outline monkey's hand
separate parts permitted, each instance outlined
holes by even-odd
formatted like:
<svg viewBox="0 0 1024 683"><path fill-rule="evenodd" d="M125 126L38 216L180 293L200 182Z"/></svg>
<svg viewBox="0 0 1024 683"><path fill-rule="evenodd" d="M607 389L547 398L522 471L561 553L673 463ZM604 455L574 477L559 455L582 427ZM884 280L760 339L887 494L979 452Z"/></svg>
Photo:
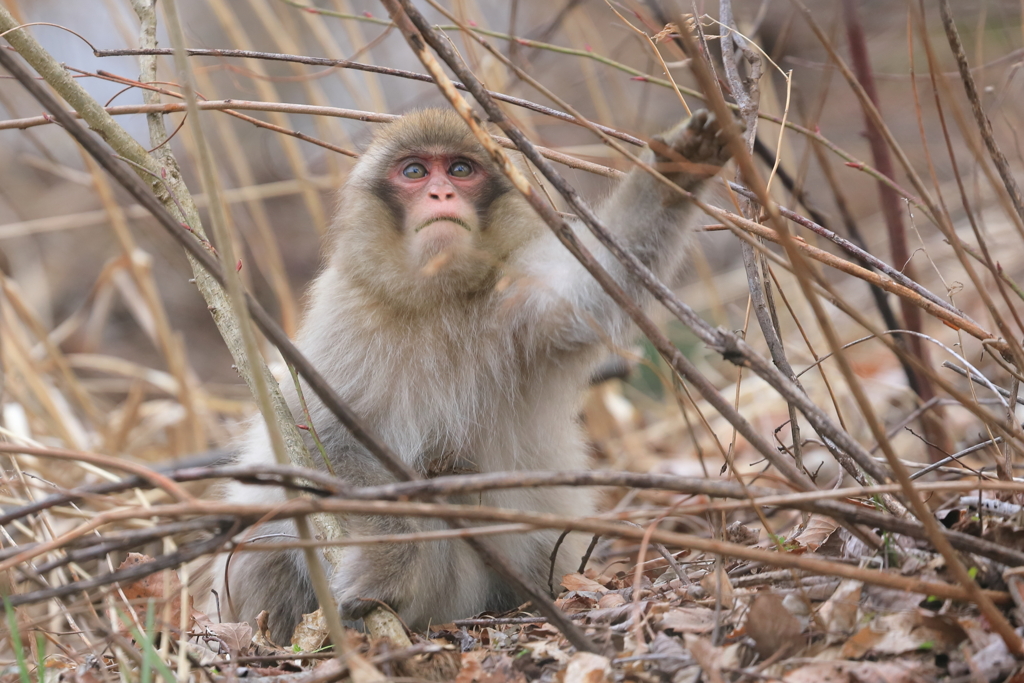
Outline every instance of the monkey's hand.
<svg viewBox="0 0 1024 683"><path fill-rule="evenodd" d="M650 146L655 156L656 168L684 189L693 191L701 182L716 175L732 155L726 143L727 137L715 115L703 109L695 112L687 119L668 132L651 138Z"/></svg>

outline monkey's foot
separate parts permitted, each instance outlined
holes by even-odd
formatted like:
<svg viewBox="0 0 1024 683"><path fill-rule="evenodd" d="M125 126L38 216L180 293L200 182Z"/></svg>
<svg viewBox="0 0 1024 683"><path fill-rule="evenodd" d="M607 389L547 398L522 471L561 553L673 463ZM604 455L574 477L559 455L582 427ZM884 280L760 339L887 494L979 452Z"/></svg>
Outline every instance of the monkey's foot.
<svg viewBox="0 0 1024 683"><path fill-rule="evenodd" d="M384 604L397 612L407 605L411 597L409 593L415 583L408 570L416 564L416 554L409 552L409 546L389 545L371 548L362 548L347 561L343 571L332 579L332 589L343 619L357 621Z"/></svg>
<svg viewBox="0 0 1024 683"><path fill-rule="evenodd" d="M360 581L347 587L340 595L336 593L342 618L348 621L358 621L374 610L384 605L397 612L402 606L403 601L391 591L387 590L381 582L367 581Z"/></svg>

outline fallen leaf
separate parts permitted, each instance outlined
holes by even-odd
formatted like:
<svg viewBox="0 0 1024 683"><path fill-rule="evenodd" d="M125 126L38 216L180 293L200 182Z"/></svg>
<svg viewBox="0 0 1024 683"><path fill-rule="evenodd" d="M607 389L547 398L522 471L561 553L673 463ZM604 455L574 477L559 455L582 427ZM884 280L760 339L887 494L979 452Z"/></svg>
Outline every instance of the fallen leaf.
<svg viewBox="0 0 1024 683"><path fill-rule="evenodd" d="M525 644L525 648L530 651L532 659L537 662L548 661L552 660L560 664L566 663L569 658L568 654L560 648L556 640L542 640Z"/></svg>
<svg viewBox="0 0 1024 683"><path fill-rule="evenodd" d="M685 634L684 641L687 649L698 663L710 683L724 683L725 679L722 675L720 663L721 649L713 646L710 640L693 634Z"/></svg>
<svg viewBox="0 0 1024 683"><path fill-rule="evenodd" d="M303 652L314 652L322 648L329 641L328 627L321 608L314 612L303 615L301 620L294 630L290 644Z"/></svg>
<svg viewBox="0 0 1024 683"><path fill-rule="evenodd" d="M218 638L231 653L246 653L252 640L253 630L250 624L246 622L228 622L224 623L213 624L207 627L207 631Z"/></svg>
<svg viewBox="0 0 1024 683"><path fill-rule="evenodd" d="M612 673L609 659L599 655L587 652L576 652L569 661L564 676L564 683L605 683L609 681Z"/></svg>
<svg viewBox="0 0 1024 683"><path fill-rule="evenodd" d="M988 527L982 535L986 540L990 540L1000 545L1008 547L1017 550L1024 549L1024 530L1015 525L996 520L991 522Z"/></svg>
<svg viewBox="0 0 1024 683"><path fill-rule="evenodd" d="M773 593L763 592L756 595L748 612L745 627L746 632L755 642L755 648L762 659L766 659L780 650L791 652L804 643L800 637L802 627L799 620L785 608L782 598Z"/></svg>
<svg viewBox="0 0 1024 683"><path fill-rule="evenodd" d="M455 679L455 683L478 683L486 675L480 661L482 652L476 651L461 654L461 667L459 672Z"/></svg>
<svg viewBox="0 0 1024 683"><path fill-rule="evenodd" d="M918 611L909 611L878 616L846 642L841 651L842 658L858 658L867 655L896 655L923 650L936 653L947 652L955 648L967 637L965 630L951 617Z"/></svg>
<svg viewBox="0 0 1024 683"><path fill-rule="evenodd" d="M511 645L511 639L510 635L498 630L489 627L482 630L480 640L481 644L493 650L501 650Z"/></svg>
<svg viewBox="0 0 1024 683"><path fill-rule="evenodd" d="M812 552L816 551L825 543L838 527L838 523L829 518L815 514L811 515L805 528L794 540Z"/></svg>
<svg viewBox="0 0 1024 683"><path fill-rule="evenodd" d="M681 669L691 665L691 659L679 638L674 637L660 631L649 645L650 654L660 656L656 659L652 659L650 663L653 668L670 675Z"/></svg>
<svg viewBox="0 0 1024 683"><path fill-rule="evenodd" d="M830 636L848 635L857 627L857 619L863 584L857 580L847 579L841 582L832 595L820 608L818 614L821 621Z"/></svg>
<svg viewBox="0 0 1024 683"><path fill-rule="evenodd" d="M561 585L570 591L595 592L603 594L608 592L607 588L601 584L579 573L566 574L562 578Z"/></svg>
<svg viewBox="0 0 1024 683"><path fill-rule="evenodd" d="M691 608L677 608L670 610L663 615L659 623L663 630L677 633L704 634L713 631L715 619L715 610L702 607L693 607Z"/></svg>
<svg viewBox="0 0 1024 683"><path fill-rule="evenodd" d="M861 629L847 639L841 649L841 656L845 658L859 658L870 652L875 645L882 640L885 635L883 631L876 631L869 626Z"/></svg>
<svg viewBox="0 0 1024 683"><path fill-rule="evenodd" d="M993 637L988 645L976 651L970 659L973 669L978 672L1009 670L1013 668L1015 663L1014 657L1009 651L1003 639L993 634Z"/></svg>
<svg viewBox="0 0 1024 683"><path fill-rule="evenodd" d="M556 605L563 611L570 614L578 613L588 611L594 608L599 602L601 594L596 592L587 592L571 591L562 598L556 601Z"/></svg>
<svg viewBox="0 0 1024 683"><path fill-rule="evenodd" d="M613 607L594 609L587 613L587 619L589 623L596 624L616 624L631 618L634 608L633 604L628 602L623 602ZM650 605L650 601L641 601L640 606L641 614L646 614Z"/></svg>
<svg viewBox="0 0 1024 683"><path fill-rule="evenodd" d="M706 594L714 598L720 599L722 606L727 609L731 609L734 603L734 593L732 585L728 577L724 571L713 570L701 579L700 584ZM719 590L719 575L721 578L721 590Z"/></svg>
<svg viewBox="0 0 1024 683"><path fill-rule="evenodd" d="M505 654L494 654L482 650L462 654L461 660L461 668L458 674L454 679L455 683L526 683L527 679L524 674L516 669L515 662Z"/></svg>
<svg viewBox="0 0 1024 683"><path fill-rule="evenodd" d="M914 661L880 662L855 662L838 660L826 662L813 663L788 672L781 679L786 683L919 683L925 680L936 680L927 674L933 673L923 663Z"/></svg>
<svg viewBox="0 0 1024 683"><path fill-rule="evenodd" d="M263 651L267 653L274 652L284 652L283 648L275 643L272 639L269 621L269 612L266 609L258 614L256 618L257 630L253 640L254 644Z"/></svg>
<svg viewBox="0 0 1024 683"><path fill-rule="evenodd" d="M443 649L439 652L421 653L405 659L401 659L396 662L396 668L399 674L407 678L420 680L435 681L450 681L457 678L461 671L462 659L459 653L451 646L435 640L433 644L442 645Z"/></svg>

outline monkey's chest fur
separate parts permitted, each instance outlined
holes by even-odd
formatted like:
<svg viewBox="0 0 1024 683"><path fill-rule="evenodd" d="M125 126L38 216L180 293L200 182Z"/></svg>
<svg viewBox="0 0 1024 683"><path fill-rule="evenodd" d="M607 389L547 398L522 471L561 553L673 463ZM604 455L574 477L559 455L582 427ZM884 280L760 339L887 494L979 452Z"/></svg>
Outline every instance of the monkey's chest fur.
<svg viewBox="0 0 1024 683"><path fill-rule="evenodd" d="M332 303L350 309L335 317L347 323L324 334L308 335L305 351L345 400L401 458L429 476L514 469L570 469L586 467L586 458L574 419L593 358L590 352L568 356L529 351L531 330L517 323L515 310L502 302L482 301L398 317L362 307L340 297ZM333 419L320 405L313 419L320 421Z"/></svg>

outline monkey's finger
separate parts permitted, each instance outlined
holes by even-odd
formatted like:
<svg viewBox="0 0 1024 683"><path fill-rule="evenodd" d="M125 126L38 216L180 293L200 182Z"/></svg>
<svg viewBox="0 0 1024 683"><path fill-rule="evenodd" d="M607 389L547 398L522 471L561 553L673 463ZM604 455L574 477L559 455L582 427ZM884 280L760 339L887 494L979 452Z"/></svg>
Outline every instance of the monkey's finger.
<svg viewBox="0 0 1024 683"><path fill-rule="evenodd" d="M687 123L686 128L694 132L698 132L706 127L708 119L714 117L707 109L701 109L692 113L692 114Z"/></svg>

